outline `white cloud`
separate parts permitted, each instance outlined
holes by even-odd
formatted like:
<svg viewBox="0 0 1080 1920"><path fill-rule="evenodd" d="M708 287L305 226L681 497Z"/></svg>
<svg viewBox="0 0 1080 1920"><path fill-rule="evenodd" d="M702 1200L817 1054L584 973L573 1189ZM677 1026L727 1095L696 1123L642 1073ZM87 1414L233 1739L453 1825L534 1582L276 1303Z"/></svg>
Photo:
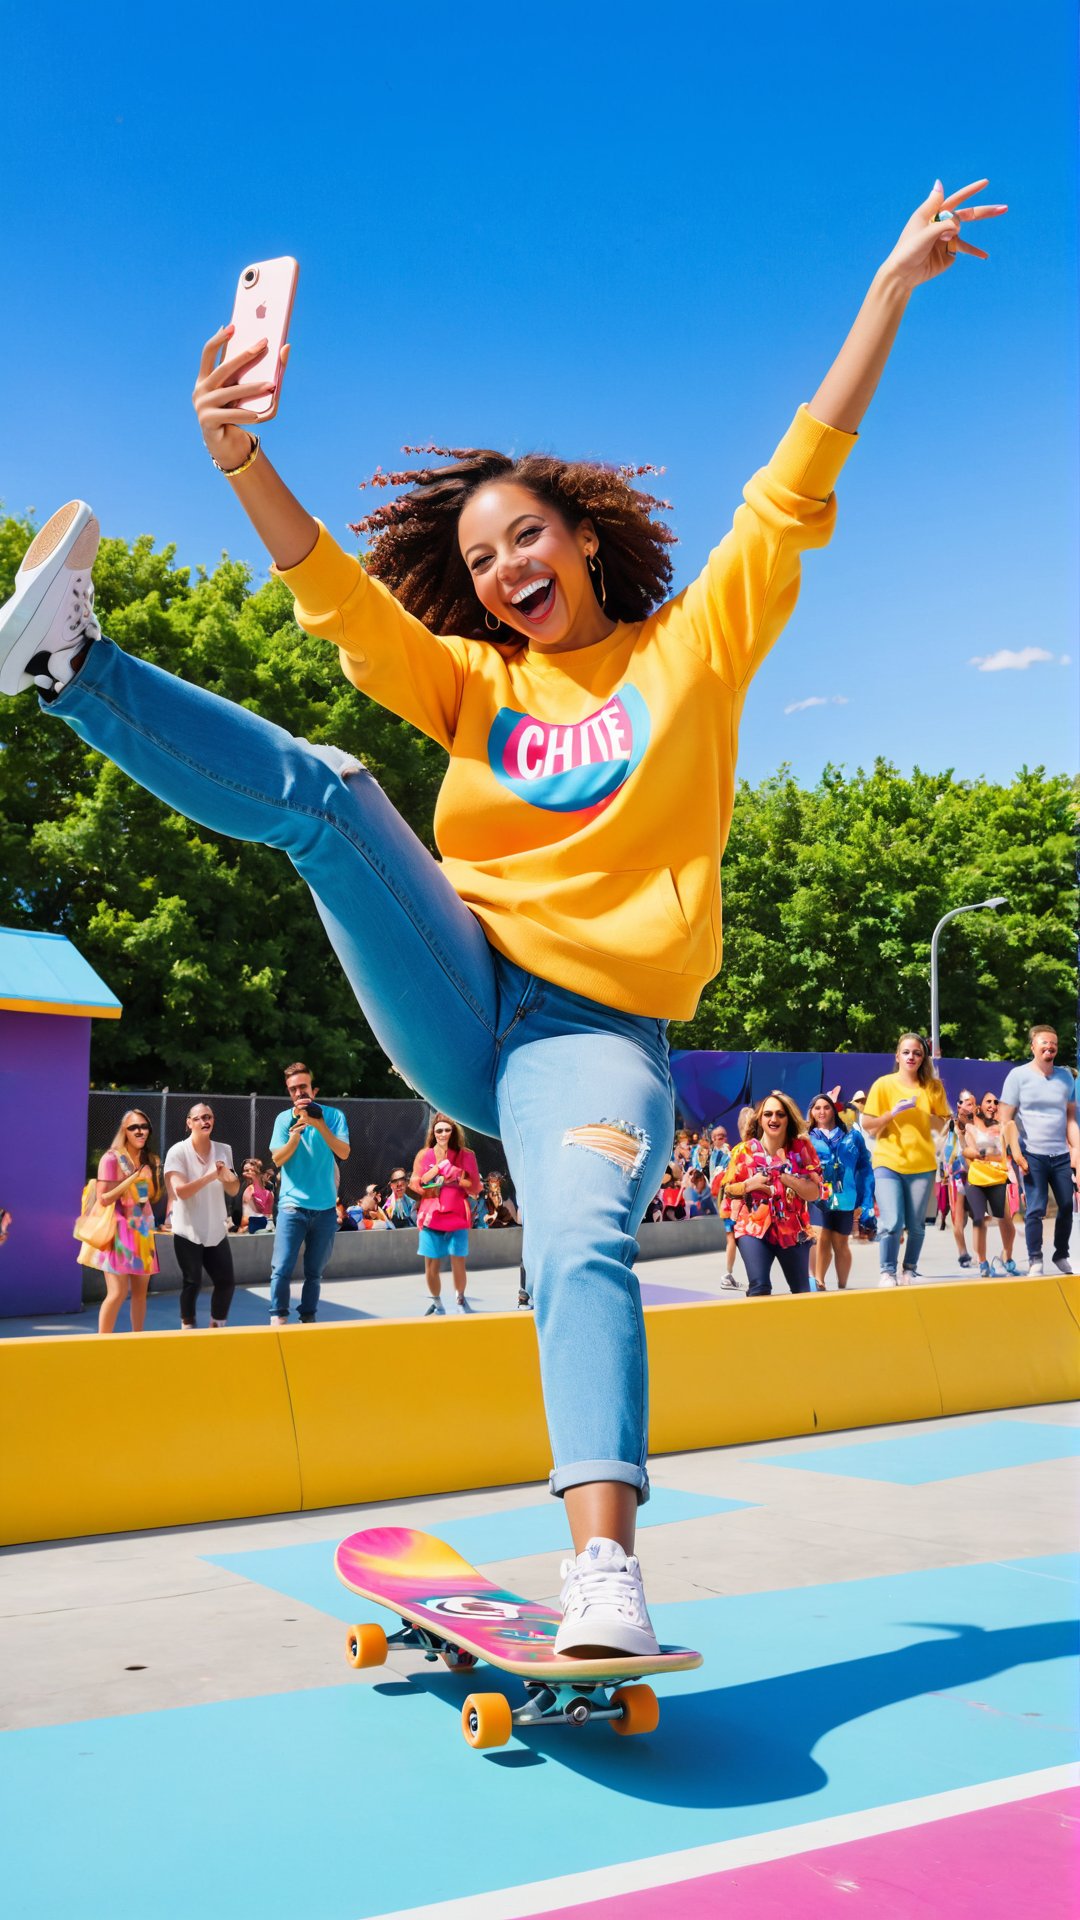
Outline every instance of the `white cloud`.
<svg viewBox="0 0 1080 1920"><path fill-rule="evenodd" d="M788 704L783 710L785 715L803 711L813 708L828 705L840 706L849 704L848 697L835 695L830 697L820 696L812 696L805 699Z"/></svg>
<svg viewBox="0 0 1080 1920"><path fill-rule="evenodd" d="M1034 664L1048 662L1053 659L1052 653L1043 648L1028 646L1018 650L1003 648L988 656L973 656L968 663L982 672L995 672L1009 670L1025 670Z"/></svg>

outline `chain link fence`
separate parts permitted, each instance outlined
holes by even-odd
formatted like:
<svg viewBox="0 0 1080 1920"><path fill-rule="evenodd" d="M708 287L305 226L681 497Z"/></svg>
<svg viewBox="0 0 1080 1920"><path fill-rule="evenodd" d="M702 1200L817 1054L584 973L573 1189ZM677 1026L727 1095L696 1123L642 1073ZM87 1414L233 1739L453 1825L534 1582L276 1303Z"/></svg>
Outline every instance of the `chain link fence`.
<svg viewBox="0 0 1080 1920"><path fill-rule="evenodd" d="M94 1173L102 1153L111 1145L125 1114L135 1107L145 1112L152 1128L151 1145L163 1160L169 1147L187 1137L186 1115L195 1102L207 1102L215 1116L214 1137L230 1145L237 1170L248 1157L269 1163L271 1130L278 1114L288 1109L283 1095L193 1093L166 1089L146 1091L93 1091L89 1093L87 1175ZM342 1173L341 1193L349 1206L359 1199L371 1181L383 1185L391 1169L398 1164L410 1168L427 1135L432 1108L420 1099L341 1099L327 1102L345 1113L352 1151ZM467 1142L477 1157L482 1174L507 1171L501 1141L471 1132Z"/></svg>

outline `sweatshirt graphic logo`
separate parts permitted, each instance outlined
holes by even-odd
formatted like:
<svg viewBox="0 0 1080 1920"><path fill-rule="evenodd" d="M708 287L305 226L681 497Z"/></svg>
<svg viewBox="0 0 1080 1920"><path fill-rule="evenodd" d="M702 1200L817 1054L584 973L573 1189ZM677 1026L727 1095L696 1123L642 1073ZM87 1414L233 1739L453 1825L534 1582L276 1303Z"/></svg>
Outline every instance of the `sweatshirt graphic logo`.
<svg viewBox="0 0 1080 1920"><path fill-rule="evenodd" d="M627 685L601 707L578 723L551 723L506 707L499 710L489 733L488 752L492 772L504 787L531 805L557 812L599 811L611 801L642 760L650 735L650 715L641 694Z"/></svg>

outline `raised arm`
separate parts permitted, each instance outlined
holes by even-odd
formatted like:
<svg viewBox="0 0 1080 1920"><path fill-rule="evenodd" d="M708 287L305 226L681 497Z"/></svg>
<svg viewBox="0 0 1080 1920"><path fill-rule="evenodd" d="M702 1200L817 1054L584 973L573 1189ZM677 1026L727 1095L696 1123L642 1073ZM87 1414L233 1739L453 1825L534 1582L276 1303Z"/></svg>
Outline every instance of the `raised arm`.
<svg viewBox="0 0 1080 1920"><path fill-rule="evenodd" d="M911 295L918 285L942 275L952 266L958 252L983 260L989 256L960 237L961 224L1003 215L1008 208L998 204L966 208L959 204L988 185L984 178L946 197L940 180L906 224L892 252L878 270L844 345L808 407L819 422L855 434L876 390Z"/></svg>
<svg viewBox="0 0 1080 1920"><path fill-rule="evenodd" d="M218 360L233 334L231 325L221 328L204 346L192 399L208 451L226 478L278 568L293 568L313 551L318 537L318 524L287 488L260 447L256 457L251 459L258 419L244 404L269 390L272 384L265 370L258 372L258 354L246 353ZM287 362L289 346L282 347L282 366Z"/></svg>

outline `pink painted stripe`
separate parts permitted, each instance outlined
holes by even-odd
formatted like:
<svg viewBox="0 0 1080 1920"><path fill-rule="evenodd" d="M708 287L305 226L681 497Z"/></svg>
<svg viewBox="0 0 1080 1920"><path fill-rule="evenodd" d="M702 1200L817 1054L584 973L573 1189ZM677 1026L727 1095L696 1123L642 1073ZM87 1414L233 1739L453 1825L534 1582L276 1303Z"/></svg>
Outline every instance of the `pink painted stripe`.
<svg viewBox="0 0 1080 1920"><path fill-rule="evenodd" d="M1066 1789L786 1858L535 1915L532 1920L717 1920L792 1920L837 1920L840 1915L868 1920L970 1920L1017 1920L1017 1915L1038 1915L1040 1920L1073 1920L1080 1911L1080 1789Z"/></svg>

